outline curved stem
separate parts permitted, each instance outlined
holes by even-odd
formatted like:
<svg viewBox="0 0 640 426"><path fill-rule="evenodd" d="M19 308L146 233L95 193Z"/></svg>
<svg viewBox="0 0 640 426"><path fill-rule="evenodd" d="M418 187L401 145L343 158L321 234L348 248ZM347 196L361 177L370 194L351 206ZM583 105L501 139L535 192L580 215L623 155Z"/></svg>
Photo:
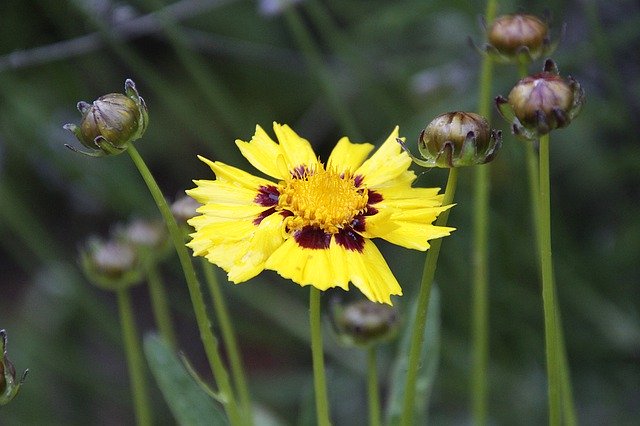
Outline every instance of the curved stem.
<svg viewBox="0 0 640 426"><path fill-rule="evenodd" d="M329 409L324 364L322 334L320 308L320 291L311 285L310 292L310 326L312 354L314 377L314 383L317 423L318 426L328 426L331 424L329 418Z"/></svg>
<svg viewBox="0 0 640 426"><path fill-rule="evenodd" d="M559 362L559 348L558 335L559 325L557 321L557 306L555 298L555 288L553 272L551 241L550 216L550 188L549 165L549 134L540 137L540 184L539 191L540 227L540 254L542 277L542 290L545 325L545 337L548 383L549 413L549 424L553 426L560 425L561 419L561 372Z"/></svg>
<svg viewBox="0 0 640 426"><path fill-rule="evenodd" d="M228 355L231 368L231 372L235 386L238 392L239 401L238 402L242 412L249 424L252 423L251 399L237 341L236 336L219 282L215 274L213 265L204 258L202 258L203 269L205 277L211 296L215 314L222 333L222 338Z"/></svg>
<svg viewBox="0 0 640 426"><path fill-rule="evenodd" d="M127 150L132 160L138 169L150 192L168 228L169 233L179 258L190 294L199 331L201 340L204 346L207 357L219 390L220 396L232 426L241 424L240 417L235 398L226 369L219 354L218 341L211 329L211 324L206 311L206 306L194 268L183 239L183 235L179 228L161 191L146 164L134 146L130 144Z"/></svg>
<svg viewBox="0 0 640 426"><path fill-rule="evenodd" d="M173 325L165 286L159 273L157 264L152 261L147 261L146 268L146 273L151 299L151 303L154 316L158 329L168 344L173 350L177 350L177 340Z"/></svg>
<svg viewBox="0 0 640 426"><path fill-rule="evenodd" d="M380 404L376 354L377 349L375 345L371 345L367 350L368 378L368 395L369 417L369 426L380 426L381 422L380 415Z"/></svg>
<svg viewBox="0 0 640 426"><path fill-rule="evenodd" d="M485 425L487 420L488 402L487 372L489 356L489 291L488 242L490 179L488 166L479 166L474 169L475 178L474 195L474 214L473 255L472 325L473 333L473 356L471 394L472 418L475 425ZM478 113L490 120L492 94L491 93L493 62L490 56L484 55L480 75L480 90L478 102ZM497 6L497 0L488 0L485 15L485 21L490 24L495 18Z"/></svg>
<svg viewBox="0 0 640 426"><path fill-rule="evenodd" d="M143 354L136 328L131 301L128 289L124 288L117 291L117 298L124 343L124 347L126 355L134 404L137 425L144 426L149 426L153 423L145 374L144 369L144 361Z"/></svg>
<svg viewBox="0 0 640 426"><path fill-rule="evenodd" d="M418 299L414 328L412 333L407 372L407 379L405 383L403 406L401 425L406 426L413 426L417 373L419 365L421 349L423 344L429 298L434 277L441 245L443 239L440 238L432 241L431 246L427 253L422 278ZM458 168L450 168L448 179L443 201L443 205L448 205L452 203L457 183ZM435 223L438 226L445 226L447 222L449 210L440 214Z"/></svg>

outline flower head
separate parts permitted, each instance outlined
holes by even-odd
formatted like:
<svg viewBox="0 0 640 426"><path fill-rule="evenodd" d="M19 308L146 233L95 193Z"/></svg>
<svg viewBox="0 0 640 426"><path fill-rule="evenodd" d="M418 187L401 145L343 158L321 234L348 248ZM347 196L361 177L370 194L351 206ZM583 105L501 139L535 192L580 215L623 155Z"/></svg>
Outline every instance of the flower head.
<svg viewBox="0 0 640 426"><path fill-rule="evenodd" d="M415 157L409 153L402 140L397 140L409 154L415 163L424 167L437 167L448 168L484 164L494 159L501 146L501 131L491 130L487 121L484 117L474 113L457 111L442 114L433 119L420 134L418 141L418 149L424 160Z"/></svg>
<svg viewBox="0 0 640 426"><path fill-rule="evenodd" d="M488 43L484 46L484 51L498 62L503 63L531 62L545 55L549 55L556 48L558 41L551 42L548 23L535 16L527 14L508 14L497 17L486 29Z"/></svg>
<svg viewBox="0 0 640 426"><path fill-rule="evenodd" d="M451 206L441 206L442 198L437 188L411 188L416 175L407 169L412 161L396 142L398 131L397 127L374 155L366 159L374 147L370 144L353 144L345 137L338 142L326 164L320 162L308 141L300 137L288 126L273 123L278 142L272 140L259 125L250 142L236 141L237 146L250 163L273 180L254 176L235 167L201 158L216 173L216 180L195 180L197 187L186 192L203 205L198 209L199 215L188 221L196 230L188 244L196 255L203 256L226 271L230 280L236 283L246 281L268 268L303 286L310 285L322 290L337 286L347 290L350 282L360 289L370 300L391 304L391 295L402 295L401 288L372 239L379 238L413 249L427 250L430 240L448 235L453 229L431 225L438 214Z"/></svg>
<svg viewBox="0 0 640 426"><path fill-rule="evenodd" d="M78 151L90 156L101 156L118 154L126 150L128 144L142 137L148 124L148 116L147 109L144 99L138 93L134 82L128 78L125 82L125 94L113 93L102 96L90 104L81 100L76 106L83 116L79 127L74 124L67 124L63 127L72 132L83 145L91 150L91 152ZM73 146L65 145L71 149L77 151Z"/></svg>
<svg viewBox="0 0 640 426"><path fill-rule="evenodd" d="M548 59L545 63L543 72L521 79L512 89L507 100L500 96L496 98L496 104L501 115L508 121L512 122L512 130L515 135L528 139L535 139L541 135L547 134L553 129L565 127L577 116L584 102L584 93L579 83L571 77L565 79L560 76L556 65L552 60Z"/></svg>

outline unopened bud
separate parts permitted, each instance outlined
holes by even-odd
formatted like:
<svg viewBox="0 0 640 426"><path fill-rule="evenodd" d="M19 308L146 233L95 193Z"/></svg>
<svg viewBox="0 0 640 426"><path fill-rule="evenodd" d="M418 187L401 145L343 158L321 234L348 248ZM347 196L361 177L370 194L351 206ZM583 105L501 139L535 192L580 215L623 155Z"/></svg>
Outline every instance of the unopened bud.
<svg viewBox="0 0 640 426"><path fill-rule="evenodd" d="M143 98L139 96L133 80L127 79L125 83L125 94L113 93L102 96L90 104L84 101L78 102L78 108L82 115L80 126L73 124L67 124L63 127L72 132L81 143L93 151L81 153L93 156L116 155L127 149L128 144L142 137L148 125L148 114L146 105ZM65 145L71 149L77 151L73 146Z"/></svg>
<svg viewBox="0 0 640 426"><path fill-rule="evenodd" d="M332 307L332 322L338 337L343 344L352 345L366 346L378 343L393 338L398 330L399 320L397 310L392 306L372 302L368 300L362 300L342 306L338 301Z"/></svg>
<svg viewBox="0 0 640 426"><path fill-rule="evenodd" d="M171 210L178 224L182 225L187 226L187 221L197 215L197 210L201 205L200 203L191 197L187 196L183 196L174 201L174 202L171 206Z"/></svg>
<svg viewBox="0 0 640 426"><path fill-rule="evenodd" d="M501 145L501 131L491 130L486 119L478 114L467 112L450 112L438 116L421 132L418 141L418 149L424 160L418 159L409 153L414 162L425 167L438 167L447 168L483 164L492 160L496 155ZM402 140L397 141L403 145Z"/></svg>
<svg viewBox="0 0 640 426"><path fill-rule="evenodd" d="M521 79L512 89L507 100L500 96L496 98L496 104L501 115L512 124L512 130L515 135L528 139L535 139L557 128L566 127L579 112L584 102L584 93L579 83L571 77L565 79L559 76L556 64L549 58L545 63L543 72Z"/></svg>
<svg viewBox="0 0 640 426"><path fill-rule="evenodd" d="M141 277L141 273L138 256L130 244L116 240L102 241L94 239L89 242L87 247L81 254L81 261L85 274L89 280L99 287L110 290L116 290L133 284L139 281Z"/></svg>
<svg viewBox="0 0 640 426"><path fill-rule="evenodd" d="M549 54L555 49L557 43L550 43L548 24L535 16L526 14L508 14L496 18L487 29L487 35L488 43L484 50L496 60L504 63L523 62L527 63Z"/></svg>

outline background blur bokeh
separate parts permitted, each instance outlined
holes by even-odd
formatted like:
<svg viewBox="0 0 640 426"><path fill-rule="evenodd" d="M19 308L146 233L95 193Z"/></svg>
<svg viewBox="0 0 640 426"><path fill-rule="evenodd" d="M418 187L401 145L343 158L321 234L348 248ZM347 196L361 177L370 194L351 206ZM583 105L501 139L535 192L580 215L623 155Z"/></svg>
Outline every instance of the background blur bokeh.
<svg viewBox="0 0 640 426"><path fill-rule="evenodd" d="M63 144L78 144L61 125L80 121L75 102L123 90L124 78L133 78L149 106L150 127L137 145L170 201L182 194L194 178L211 178L210 170L196 159L197 154L247 168L232 141L250 138L257 123L270 130L272 120L292 125L325 160L333 144L345 133L355 141L381 142L397 123L414 150L418 133L434 116L450 110L476 110L479 55L468 45L468 36L478 44L485 42L477 19L484 11L484 1L307 0L293 3L286 0L130 0L4 0L0 2L0 327L8 330L10 358L19 370L31 369L20 396L0 410L0 425L117 425L134 423L114 295L90 286L78 267L78 248L92 235L106 236L113 225L135 218L158 218L156 207L127 155L94 160L68 151ZM553 56L563 75L572 74L587 91L587 104L572 125L551 135L553 248L559 296L578 412L582 425L635 424L640 416L640 153L637 118L640 112L640 7L636 1L551 0L547 3L500 1L499 12L528 11L542 16L545 6L552 12L554 37L566 22L566 36ZM547 416L542 311L522 145L509 134L507 124L494 114L491 125L505 132L504 147L491 166L491 308L490 414L493 424L544 424ZM267 272L247 284L224 287L240 337L254 397L287 424L311 424L304 409L312 393L305 290ZM436 277L441 291L442 333L440 366L430 404L433 424L469 424L470 320L470 253L473 171L464 169L449 222L459 230L444 242ZM361 352L332 348L327 358L332 405L337 425L366 416ZM183 349L204 375L208 374L188 296L177 262L172 257L163 266ZM397 306L404 309L415 294L424 254L380 244L406 293ZM147 332L154 328L145 286L133 289L140 330ZM517 77L515 68L496 65L493 94L507 94ZM447 173L437 169L420 175L418 185L443 187ZM174 424L158 390L153 392L159 424ZM391 343L382 350L382 374L386 372L395 347Z"/></svg>

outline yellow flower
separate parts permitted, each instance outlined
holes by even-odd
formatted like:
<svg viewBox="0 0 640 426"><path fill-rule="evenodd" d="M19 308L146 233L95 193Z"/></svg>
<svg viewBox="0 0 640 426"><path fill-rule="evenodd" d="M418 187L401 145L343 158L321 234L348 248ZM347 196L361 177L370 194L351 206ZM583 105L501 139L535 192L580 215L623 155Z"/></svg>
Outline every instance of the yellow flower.
<svg viewBox="0 0 640 426"><path fill-rule="evenodd" d="M351 281L369 300L391 304L391 295L402 295L402 290L382 255L371 239L381 238L398 245L423 251L429 248L428 240L448 235L454 229L432 225L438 214L451 206L441 206L442 198L438 188L412 188L411 184L417 177L408 168L412 160L396 141L398 130L397 126L384 143L370 158L366 159L374 146L367 143L353 144L344 136L335 146L326 165L319 161L309 142L299 136L288 126L274 123L278 144L258 125L251 142L237 140L236 144L245 158L260 171L272 177L274 181L255 176L234 167L200 157L216 173L216 180L194 180L197 187L186 192L203 205L197 210L199 214L188 222L197 230L188 244L196 256L202 256L227 271L230 282L239 283L258 275L264 269L272 270L302 286L311 285L321 290L337 286L347 290Z"/></svg>

